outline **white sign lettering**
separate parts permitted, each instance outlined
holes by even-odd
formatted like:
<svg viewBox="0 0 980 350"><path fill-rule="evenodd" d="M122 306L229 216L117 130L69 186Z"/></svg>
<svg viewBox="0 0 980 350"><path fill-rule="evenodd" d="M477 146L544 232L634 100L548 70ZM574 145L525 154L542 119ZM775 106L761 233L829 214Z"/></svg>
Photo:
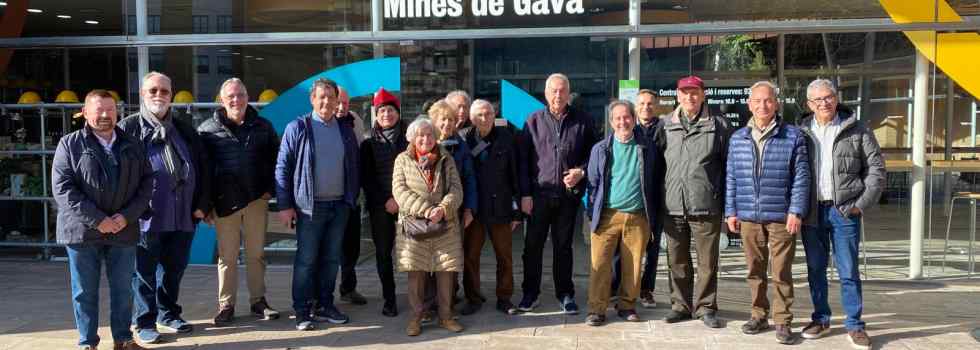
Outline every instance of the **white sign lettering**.
<svg viewBox="0 0 980 350"><path fill-rule="evenodd" d="M431 18L458 17L463 15L463 0L384 0L384 18ZM513 12L519 16L533 15L537 16L544 15L581 14L585 12L583 0L513 0ZM468 0L470 4L471 15L476 17L491 16L502 16L505 11L505 0Z"/></svg>

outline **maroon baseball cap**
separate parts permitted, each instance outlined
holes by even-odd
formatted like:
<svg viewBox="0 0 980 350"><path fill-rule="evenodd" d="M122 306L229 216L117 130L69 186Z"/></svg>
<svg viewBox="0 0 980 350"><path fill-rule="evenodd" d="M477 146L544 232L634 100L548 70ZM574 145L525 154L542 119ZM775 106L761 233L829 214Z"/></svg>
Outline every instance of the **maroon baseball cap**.
<svg viewBox="0 0 980 350"><path fill-rule="evenodd" d="M696 76L690 76L679 79L677 83L677 90L694 87L704 90L704 84L702 79Z"/></svg>

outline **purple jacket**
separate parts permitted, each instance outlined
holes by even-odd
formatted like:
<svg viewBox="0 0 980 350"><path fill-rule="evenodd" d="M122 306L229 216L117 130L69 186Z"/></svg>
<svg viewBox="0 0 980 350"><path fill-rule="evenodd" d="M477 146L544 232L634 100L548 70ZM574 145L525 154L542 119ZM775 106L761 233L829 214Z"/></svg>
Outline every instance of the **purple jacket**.
<svg viewBox="0 0 980 350"><path fill-rule="evenodd" d="M566 115L561 121L556 120L546 108L532 113L526 122L519 141L519 173L521 196L529 196L533 195L554 198L563 197L567 192L562 180L566 171L573 168L586 170L592 146L599 141L593 120L587 113L569 106ZM584 177L574 189L573 195L580 196L583 192L587 181Z"/></svg>

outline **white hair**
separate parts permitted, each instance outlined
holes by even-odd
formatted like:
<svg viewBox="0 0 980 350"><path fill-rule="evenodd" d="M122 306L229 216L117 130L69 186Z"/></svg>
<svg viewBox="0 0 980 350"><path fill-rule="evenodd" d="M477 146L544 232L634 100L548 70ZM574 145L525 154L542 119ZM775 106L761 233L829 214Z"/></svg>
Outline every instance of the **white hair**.
<svg viewBox="0 0 980 350"><path fill-rule="evenodd" d="M570 88L571 86L569 79L567 76L561 73L553 73L546 79L545 88L546 90L553 80L562 80L566 85L566 86Z"/></svg>
<svg viewBox="0 0 980 350"><path fill-rule="evenodd" d="M427 128L434 137L435 135L435 128L430 119L426 118L418 118L408 125L406 132L406 139L410 142L421 132Z"/></svg>
<svg viewBox="0 0 980 350"><path fill-rule="evenodd" d="M774 96L775 95L777 94L777 89L776 85L769 81L763 81L759 81L753 84L749 89L749 90L754 92L757 88L766 87L770 89Z"/></svg>
<svg viewBox="0 0 980 350"><path fill-rule="evenodd" d="M479 109L484 108L488 108L492 114L496 114L495 108L489 101L482 99L475 99L471 105L470 110L470 114L473 115Z"/></svg>
<svg viewBox="0 0 980 350"><path fill-rule="evenodd" d="M832 94L836 96L838 92L834 85L830 80L821 78L812 81L808 86L806 91L806 95L809 100L812 96L812 93L818 89L823 88L829 90Z"/></svg>
<svg viewBox="0 0 980 350"><path fill-rule="evenodd" d="M236 77L233 77L228 79L222 83L219 89L219 94L220 96L227 86L229 86L233 84L238 84L241 88L245 95L247 96L248 94L246 87L242 80Z"/></svg>
<svg viewBox="0 0 980 350"><path fill-rule="evenodd" d="M162 73L155 71L151 71L145 75L144 76L141 81L141 88L146 85L147 81L152 78L155 77L161 77L166 80L168 84L172 86L172 80L166 75Z"/></svg>
<svg viewBox="0 0 980 350"><path fill-rule="evenodd" d="M456 90L449 92L445 97L446 100L450 100L456 97L460 96L465 98L467 102L468 102L472 101L469 95L466 91L462 90Z"/></svg>

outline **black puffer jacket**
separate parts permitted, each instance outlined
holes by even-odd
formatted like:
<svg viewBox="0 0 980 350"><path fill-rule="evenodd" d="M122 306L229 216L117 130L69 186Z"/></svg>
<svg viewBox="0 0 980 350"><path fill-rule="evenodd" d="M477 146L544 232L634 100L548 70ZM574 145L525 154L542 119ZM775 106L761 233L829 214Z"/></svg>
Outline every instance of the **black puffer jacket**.
<svg viewBox="0 0 980 350"><path fill-rule="evenodd" d="M466 141L470 148L474 161L474 169L477 176L478 192L477 219L483 224L508 224L514 221L520 220L521 216L516 206L520 191L519 187L516 138L506 127L494 126L482 143L477 139L478 131L474 130L468 134Z"/></svg>
<svg viewBox="0 0 980 350"><path fill-rule="evenodd" d="M251 202L266 194L275 195L275 187L274 174L280 142L278 135L269 121L259 116L257 111L249 105L243 124L238 126L228 119L224 107L216 110L213 117L202 122L197 130L207 154L206 158L210 160L207 173L212 175L211 196L211 203L218 216L227 216L245 207Z"/></svg>
<svg viewBox="0 0 980 350"><path fill-rule="evenodd" d="M407 148L408 142L405 136L406 126L403 121L399 120L396 125L397 130L395 140L387 140L383 134L381 128L376 124L372 130L370 138L364 140L360 146L361 164L361 184L366 196L368 208L383 208L387 200L392 197L392 174L396 157Z"/></svg>

